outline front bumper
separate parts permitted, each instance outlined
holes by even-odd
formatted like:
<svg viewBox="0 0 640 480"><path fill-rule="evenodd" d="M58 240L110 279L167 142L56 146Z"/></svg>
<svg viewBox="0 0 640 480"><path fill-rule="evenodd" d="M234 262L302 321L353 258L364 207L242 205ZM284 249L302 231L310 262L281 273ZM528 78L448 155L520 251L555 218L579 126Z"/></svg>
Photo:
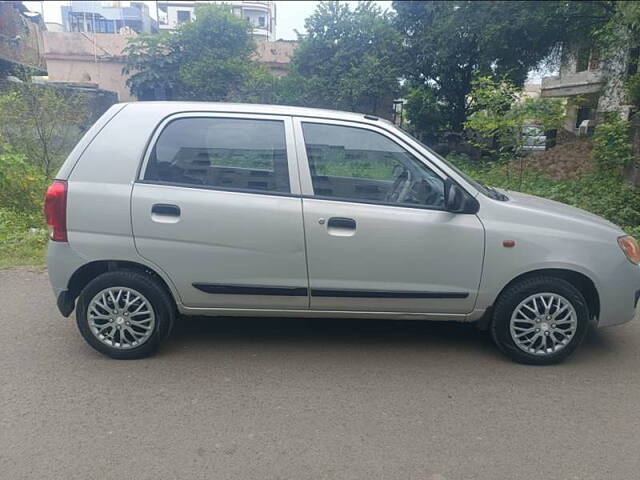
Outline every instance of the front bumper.
<svg viewBox="0 0 640 480"><path fill-rule="evenodd" d="M640 266L632 264L625 260L624 264L620 265L615 269L615 273L607 278L601 280L597 286L600 297L600 313L598 319L598 326L601 327L613 326L631 321L635 319L640 319Z"/></svg>

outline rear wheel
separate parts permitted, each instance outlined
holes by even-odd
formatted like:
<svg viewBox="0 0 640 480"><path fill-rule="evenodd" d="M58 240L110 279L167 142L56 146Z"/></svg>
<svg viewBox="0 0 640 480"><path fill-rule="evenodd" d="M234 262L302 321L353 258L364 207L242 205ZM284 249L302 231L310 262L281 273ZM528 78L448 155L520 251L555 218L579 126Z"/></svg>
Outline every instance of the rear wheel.
<svg viewBox="0 0 640 480"><path fill-rule="evenodd" d="M134 359L147 357L156 351L160 343L170 332L174 319L174 309L170 296L158 281L142 273L130 271L106 272L93 280L84 288L79 297L76 312L77 324L82 335L91 346L102 353L116 359Z"/></svg>
<svg viewBox="0 0 640 480"><path fill-rule="evenodd" d="M528 364L546 365L560 362L572 353L582 341L587 331L589 320L589 313L585 299L573 285L563 279L540 276L523 280L509 287L501 295L495 305L491 331L492 336L499 349L515 361Z"/></svg>

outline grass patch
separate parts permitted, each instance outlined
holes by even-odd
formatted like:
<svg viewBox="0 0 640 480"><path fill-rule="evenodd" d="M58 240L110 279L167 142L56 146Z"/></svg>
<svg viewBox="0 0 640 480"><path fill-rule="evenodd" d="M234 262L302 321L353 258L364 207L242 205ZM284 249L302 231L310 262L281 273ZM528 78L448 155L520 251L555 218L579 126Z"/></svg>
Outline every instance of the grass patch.
<svg viewBox="0 0 640 480"><path fill-rule="evenodd" d="M40 267L45 265L47 240L48 234L40 215L31 215L19 214L9 209L0 208L0 269L4 269L19 266L35 266Z"/></svg>

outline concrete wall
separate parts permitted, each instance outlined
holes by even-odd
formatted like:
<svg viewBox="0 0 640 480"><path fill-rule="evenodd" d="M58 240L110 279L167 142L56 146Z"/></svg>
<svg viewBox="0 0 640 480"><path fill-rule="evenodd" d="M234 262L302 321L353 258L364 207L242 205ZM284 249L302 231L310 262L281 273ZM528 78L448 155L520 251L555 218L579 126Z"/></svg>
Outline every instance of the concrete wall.
<svg viewBox="0 0 640 480"><path fill-rule="evenodd" d="M114 92L118 97L118 101L135 101L136 97L130 94L128 87L126 85L126 77L122 73L123 63L117 62L96 62L83 60L53 59L49 58L47 61L47 68L49 80L53 82L70 82L76 84L96 85L99 89Z"/></svg>
<svg viewBox="0 0 640 480"><path fill-rule="evenodd" d="M0 2L0 58L10 62L29 66L44 70L44 63L40 54L42 47L41 24L31 20L20 12L24 9L20 2Z"/></svg>
<svg viewBox="0 0 640 480"><path fill-rule="evenodd" d="M127 37L121 35L107 34L97 34L44 32L44 57L46 61L49 80L53 82L68 82L96 86L100 89L115 92L118 96L119 101L132 101L137 99L130 94L126 84L127 76L122 73L124 62L122 53L127 44Z"/></svg>
<svg viewBox="0 0 640 480"><path fill-rule="evenodd" d="M279 77L286 74L288 66L291 62L291 58L297 46L297 41L280 40L272 42L264 41L257 42L256 55L256 59L267 67L275 75Z"/></svg>

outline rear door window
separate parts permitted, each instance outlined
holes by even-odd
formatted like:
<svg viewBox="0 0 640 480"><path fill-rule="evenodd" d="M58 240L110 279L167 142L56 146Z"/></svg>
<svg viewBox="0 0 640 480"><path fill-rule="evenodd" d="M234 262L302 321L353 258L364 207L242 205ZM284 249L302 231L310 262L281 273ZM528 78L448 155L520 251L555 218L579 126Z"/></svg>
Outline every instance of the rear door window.
<svg viewBox="0 0 640 480"><path fill-rule="evenodd" d="M149 158L144 175L144 181L244 191L290 193L289 174L287 160L284 122L277 120L245 119L202 117L174 119L165 127L158 138Z"/></svg>

